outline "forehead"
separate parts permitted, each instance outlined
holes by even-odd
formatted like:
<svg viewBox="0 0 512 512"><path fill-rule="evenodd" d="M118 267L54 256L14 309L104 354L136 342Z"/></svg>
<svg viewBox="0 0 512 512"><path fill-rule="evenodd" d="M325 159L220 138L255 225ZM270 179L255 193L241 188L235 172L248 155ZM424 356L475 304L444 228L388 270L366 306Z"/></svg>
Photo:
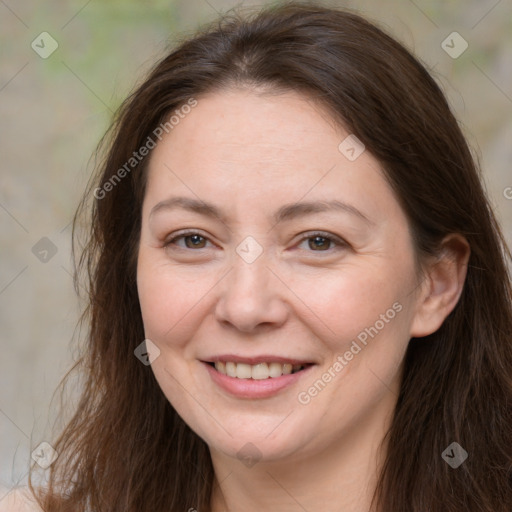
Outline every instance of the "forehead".
<svg viewBox="0 0 512 512"><path fill-rule="evenodd" d="M197 98L197 105L179 121L154 149L150 157L148 191L153 203L162 200L170 191L202 199L222 199L224 203L237 202L260 207L275 201L285 203L305 198L309 200L354 199L367 203L368 212L377 214L378 206L390 208L383 203L394 200L376 160L366 151L352 162L339 149L340 143L351 134L333 120L327 111L307 96L294 92L284 92L277 94L259 94L246 90L228 90L207 95Z"/></svg>
<svg viewBox="0 0 512 512"><path fill-rule="evenodd" d="M302 155L337 150L337 143L344 131L341 127L337 127L325 110L306 96L292 91L277 93L258 93L248 90L238 90L234 89L210 94L198 98L197 106L184 116L154 152L154 157L158 158L165 148L171 149L190 161L206 161L211 163L213 157L218 161L243 161L252 168L262 162L271 167L273 162L278 163L283 159L300 160Z"/></svg>

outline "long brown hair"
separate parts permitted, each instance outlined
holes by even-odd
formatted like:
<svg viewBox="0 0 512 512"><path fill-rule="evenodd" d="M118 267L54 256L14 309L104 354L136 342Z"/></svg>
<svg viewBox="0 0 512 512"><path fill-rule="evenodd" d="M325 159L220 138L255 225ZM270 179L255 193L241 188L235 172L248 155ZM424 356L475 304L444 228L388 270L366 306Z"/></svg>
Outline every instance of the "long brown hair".
<svg viewBox="0 0 512 512"><path fill-rule="evenodd" d="M208 511L214 476L208 446L182 420L165 397L151 371L134 356L134 349L145 339L136 286L136 261L148 157L127 168L120 180L112 178L176 110L205 93L231 86L254 86L301 91L316 98L330 110L333 118L358 137L380 164L408 218L418 259L437 253L440 241L449 233L459 233L468 240L471 251L466 281L458 304L436 333L409 342L400 394L390 431L385 463L374 499L382 512L510 512L512 505L512 306L511 278L506 263L511 255L482 186L480 172L445 97L429 73L404 47L376 26L352 12L324 7L316 3L283 3L246 16L234 11L180 44L161 60L122 106L101 146L104 156L75 216L75 237L81 215L88 214L89 231L77 267L77 281L82 270L87 278L88 306L82 319L88 327L86 342L77 365L85 379L76 411L53 444L60 456L49 469L48 487L37 490L44 511L184 512L191 508ZM460 468L451 468L440 455L455 440L470 454Z"/></svg>

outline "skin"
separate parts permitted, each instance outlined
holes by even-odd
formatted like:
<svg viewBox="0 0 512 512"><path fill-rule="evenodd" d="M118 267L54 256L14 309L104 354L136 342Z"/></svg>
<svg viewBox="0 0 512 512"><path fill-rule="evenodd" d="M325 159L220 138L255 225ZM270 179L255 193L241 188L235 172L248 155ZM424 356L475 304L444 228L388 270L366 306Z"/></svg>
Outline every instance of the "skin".
<svg viewBox="0 0 512 512"><path fill-rule="evenodd" d="M434 333L455 306L463 286L469 252L466 241L455 235L446 238L444 257L424 264L424 274L419 273L406 217L376 161L367 150L351 162L337 148L350 132L335 124L324 109L297 92L265 93L248 88L226 90L199 97L197 106L153 149L150 159L138 259L138 289L146 336L161 350L151 366L162 391L188 425L209 444L217 480L212 497L212 511L321 511L367 512L385 451L383 441L396 403L404 355L410 338ZM264 354L297 358L316 363L304 377L272 397L261 399L235 398L213 383L201 360L226 353L249 357ZM324 375L364 329L374 325L397 301L402 308L307 405L299 402L298 396ZM357 208L369 221L342 211L315 213L275 224L270 215L286 203L336 199ZM150 210L171 196L184 196L216 204L224 212L223 220L178 208ZM249 264L235 250L248 235L254 238L264 252ZM236 456L251 442L257 454L249 467ZM339 246L323 239L317 244L310 233L319 230L346 242ZM182 229L194 229L202 238L181 238L165 246Z"/></svg>

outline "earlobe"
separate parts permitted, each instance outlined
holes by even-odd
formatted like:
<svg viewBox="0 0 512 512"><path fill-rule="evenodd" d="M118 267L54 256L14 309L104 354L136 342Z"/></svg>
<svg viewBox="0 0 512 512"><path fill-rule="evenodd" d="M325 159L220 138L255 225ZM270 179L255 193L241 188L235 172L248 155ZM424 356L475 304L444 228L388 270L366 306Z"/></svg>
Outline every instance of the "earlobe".
<svg viewBox="0 0 512 512"><path fill-rule="evenodd" d="M433 333L438 330L446 318L454 309L461 295L467 273L467 268L470 255L470 248L468 242L463 236L456 234L450 234L443 240L439 256L425 268L425 280L418 296L415 315L412 321L410 337L422 337Z"/></svg>

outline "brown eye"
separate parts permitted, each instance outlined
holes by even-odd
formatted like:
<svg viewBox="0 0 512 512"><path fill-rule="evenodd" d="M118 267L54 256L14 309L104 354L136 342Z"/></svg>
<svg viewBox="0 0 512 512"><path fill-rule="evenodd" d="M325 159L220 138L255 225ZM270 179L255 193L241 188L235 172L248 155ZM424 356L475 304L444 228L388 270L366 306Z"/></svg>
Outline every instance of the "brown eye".
<svg viewBox="0 0 512 512"><path fill-rule="evenodd" d="M319 250L328 249L330 244L332 244L332 240L328 239L327 237L319 236L313 236L315 237L310 237L308 238L309 242L308 246L313 250Z"/></svg>
<svg viewBox="0 0 512 512"><path fill-rule="evenodd" d="M164 247L168 248L172 246L175 246L182 249L202 249L206 248L206 244L209 240L196 232L186 232L177 235L165 243ZM184 244L177 243L182 240L186 243Z"/></svg>
<svg viewBox="0 0 512 512"><path fill-rule="evenodd" d="M205 238L199 235L195 234L196 235L188 235L183 237L185 241L190 240L190 244L185 243L187 247L192 248L203 248L206 240Z"/></svg>
<svg viewBox="0 0 512 512"><path fill-rule="evenodd" d="M341 248L346 247L349 245L341 239L333 235L326 233L320 232L318 233L310 233L305 235L301 240L300 245L307 241L307 250L310 252L325 252L331 253L333 248Z"/></svg>

